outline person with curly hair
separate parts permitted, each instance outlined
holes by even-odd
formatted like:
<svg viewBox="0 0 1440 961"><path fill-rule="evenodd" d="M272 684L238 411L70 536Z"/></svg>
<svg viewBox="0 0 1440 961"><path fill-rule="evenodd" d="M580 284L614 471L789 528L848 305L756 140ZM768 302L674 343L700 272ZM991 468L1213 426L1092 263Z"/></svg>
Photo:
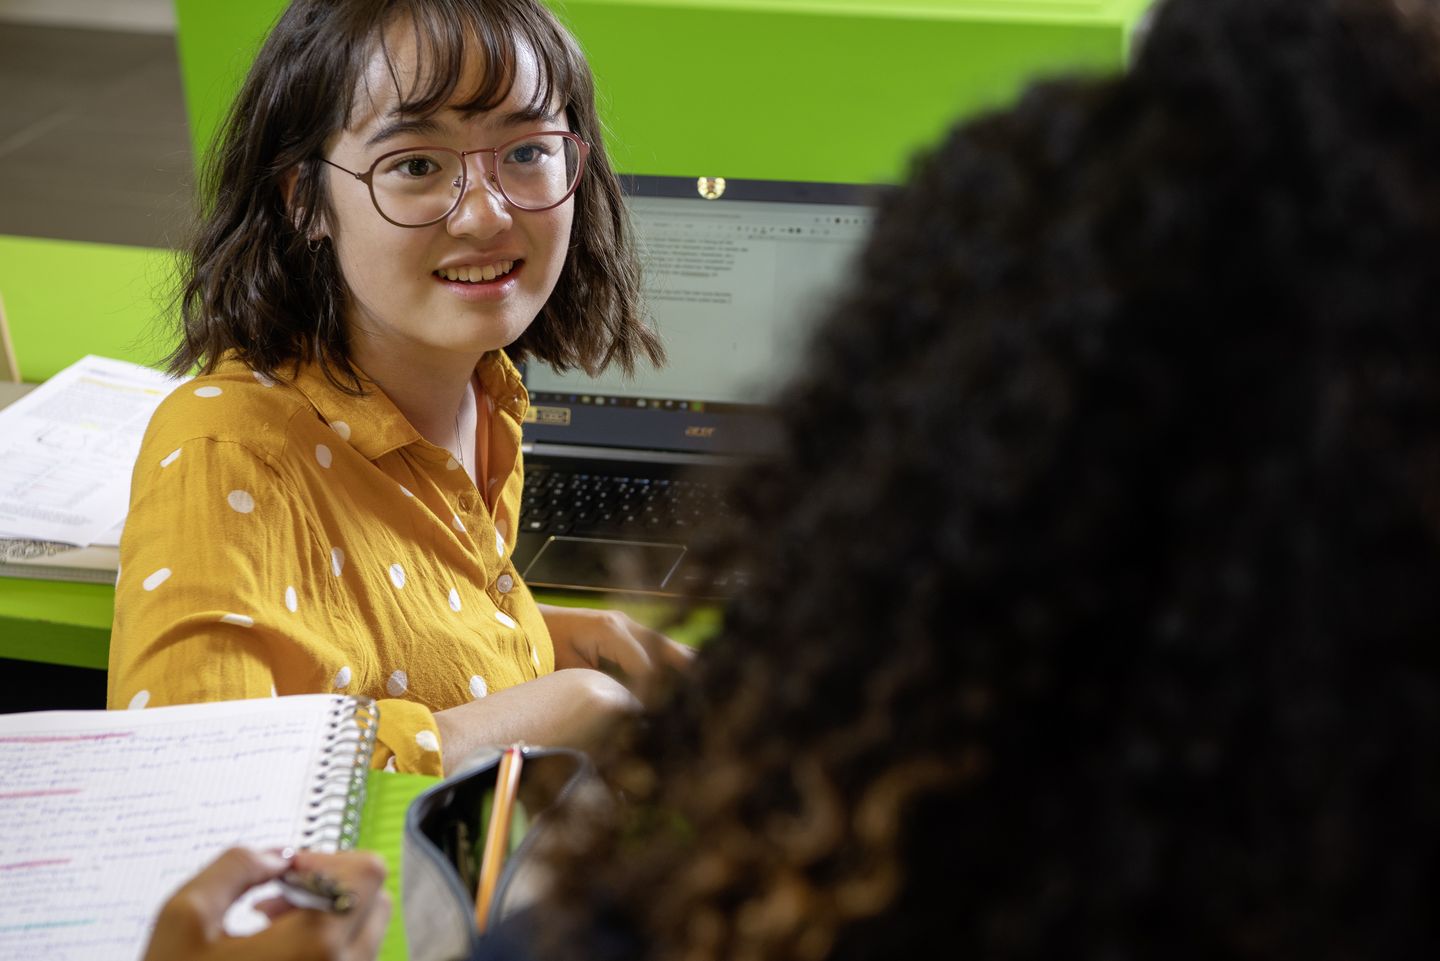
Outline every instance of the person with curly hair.
<svg viewBox="0 0 1440 961"><path fill-rule="evenodd" d="M1010 109L955 128L885 203L849 293L812 342L805 371L782 395L783 454L736 481L731 495L742 520L706 550L718 570L742 561L752 578L689 675L608 750L601 767L624 800L607 821L569 824L551 892L527 925L502 926L481 954L601 959L1079 958L1397 959L1435 957L1440 939L1432 915L1440 853L1440 153L1440 7L1416 0L1171 0L1160 9L1133 70L1122 76L1040 83Z"/></svg>
<svg viewBox="0 0 1440 961"><path fill-rule="evenodd" d="M885 203L848 295L813 341L802 376L782 395L783 455L734 485L741 523L713 548L717 563L748 565L753 587L735 600L695 671L604 764L627 804L565 863L539 931L540 956L643 959L1080 958L1434 958L1440 938L1432 917L1440 852L1440 67L1440 8L1388 0L1173 0L1160 8L1131 72L1038 84L1011 109L961 125L916 164L909 182Z"/></svg>

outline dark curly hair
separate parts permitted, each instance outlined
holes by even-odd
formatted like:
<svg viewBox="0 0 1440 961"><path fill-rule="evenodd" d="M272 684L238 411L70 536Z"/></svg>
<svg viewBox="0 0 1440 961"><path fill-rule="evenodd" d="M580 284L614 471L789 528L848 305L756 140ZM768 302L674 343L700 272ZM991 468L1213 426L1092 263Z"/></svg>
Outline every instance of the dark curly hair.
<svg viewBox="0 0 1440 961"><path fill-rule="evenodd" d="M629 802L561 875L545 928L552 954L569 957L588 932L621 933L624 957L667 959L1079 958L1434 958L1440 799L1440 23L1433 3L1378 0L1174 0L1162 7L1131 73L1040 84L1011 109L956 128L885 205L852 290L812 343L804 375L783 394L784 455L734 486L742 523L713 546L716 563L746 562L753 578L688 680L618 743L605 768Z"/></svg>
<svg viewBox="0 0 1440 961"><path fill-rule="evenodd" d="M573 37L538 0L294 0L268 35L219 134L202 179L205 215L181 264L180 342L166 361L174 373L208 372L231 351L259 372L276 375L297 361L317 362L337 385L359 391L360 380L351 366L343 316L348 292L330 243L312 249L307 240L329 209L320 157L327 139L349 124L367 65L377 48L386 59L405 113L424 118L460 97L463 109L489 110L504 101L514 80L517 51L533 51L539 66L539 85L530 95L539 113L557 97L572 130L592 146L576 196L570 249L561 277L538 317L507 351L517 361L532 356L561 370L578 366L593 374L613 362L629 373L638 359L661 363L664 349L643 317L639 271L617 179L605 153L590 67ZM426 71L402 91L383 38L388 26L409 22ZM466 49L481 51L483 74L476 90L458 90ZM292 172L297 177L288 207L282 184Z"/></svg>

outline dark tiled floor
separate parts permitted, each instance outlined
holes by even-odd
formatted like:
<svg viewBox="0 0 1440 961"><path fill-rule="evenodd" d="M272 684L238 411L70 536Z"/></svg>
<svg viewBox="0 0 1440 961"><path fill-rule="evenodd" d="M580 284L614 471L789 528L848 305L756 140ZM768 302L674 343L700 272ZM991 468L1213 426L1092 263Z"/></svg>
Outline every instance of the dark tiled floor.
<svg viewBox="0 0 1440 961"><path fill-rule="evenodd" d="M150 246L176 246L184 236L191 210L192 165L175 44L171 36L0 23L0 233Z"/></svg>

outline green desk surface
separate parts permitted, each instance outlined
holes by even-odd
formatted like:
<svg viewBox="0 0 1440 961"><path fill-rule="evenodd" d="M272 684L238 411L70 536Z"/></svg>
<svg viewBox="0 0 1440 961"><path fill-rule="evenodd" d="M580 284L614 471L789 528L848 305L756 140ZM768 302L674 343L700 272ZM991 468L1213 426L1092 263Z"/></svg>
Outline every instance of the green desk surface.
<svg viewBox="0 0 1440 961"><path fill-rule="evenodd" d="M0 657L79 667L106 669L109 639L115 592L113 586L0 577Z"/></svg>
<svg viewBox="0 0 1440 961"><path fill-rule="evenodd" d="M113 586L0 577L0 657L72 666L106 669L115 592ZM672 607L662 601L616 600L607 595L536 592L537 600L546 603L591 607L615 606L646 625L667 629L678 641L694 645L713 632L719 621L718 611L705 608L684 624L669 629Z"/></svg>

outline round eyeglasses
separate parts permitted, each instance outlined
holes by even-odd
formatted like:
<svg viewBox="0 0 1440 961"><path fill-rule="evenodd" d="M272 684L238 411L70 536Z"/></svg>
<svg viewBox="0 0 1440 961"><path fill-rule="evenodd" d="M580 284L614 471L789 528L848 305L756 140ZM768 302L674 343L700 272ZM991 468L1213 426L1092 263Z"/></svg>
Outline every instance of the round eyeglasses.
<svg viewBox="0 0 1440 961"><path fill-rule="evenodd" d="M591 146L571 132L549 131L528 134L495 147L458 151L443 147L414 147L388 152L377 159L365 173L353 171L322 157L321 161L356 178L368 186L375 208L386 221L401 227L425 227L445 220L458 207L468 185L468 156L490 154L490 163L485 178L514 208L535 213L559 206L576 191Z"/></svg>

